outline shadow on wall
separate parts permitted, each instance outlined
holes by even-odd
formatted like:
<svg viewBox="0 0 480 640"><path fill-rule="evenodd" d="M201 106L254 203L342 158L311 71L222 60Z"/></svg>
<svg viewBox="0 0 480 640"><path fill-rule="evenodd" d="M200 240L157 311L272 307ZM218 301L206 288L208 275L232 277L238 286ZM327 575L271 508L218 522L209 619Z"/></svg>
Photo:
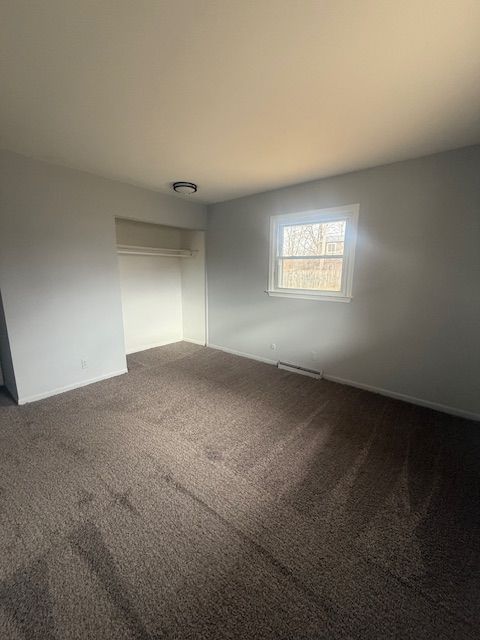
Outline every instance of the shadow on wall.
<svg viewBox="0 0 480 640"><path fill-rule="evenodd" d="M0 361L1 371L3 375L3 383L6 387L14 399L18 402L18 396L11 353L5 316L1 292L0 293Z"/></svg>

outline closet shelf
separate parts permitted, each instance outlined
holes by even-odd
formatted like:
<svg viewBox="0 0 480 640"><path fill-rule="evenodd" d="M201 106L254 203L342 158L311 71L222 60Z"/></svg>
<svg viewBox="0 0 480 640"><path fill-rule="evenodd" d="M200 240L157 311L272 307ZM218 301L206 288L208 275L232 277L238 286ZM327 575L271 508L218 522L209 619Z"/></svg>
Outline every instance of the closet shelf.
<svg viewBox="0 0 480 640"><path fill-rule="evenodd" d="M196 250L184 249L173 249L153 247L126 245L117 245L117 253L124 255L139 255L148 256L169 257L190 258L195 256Z"/></svg>

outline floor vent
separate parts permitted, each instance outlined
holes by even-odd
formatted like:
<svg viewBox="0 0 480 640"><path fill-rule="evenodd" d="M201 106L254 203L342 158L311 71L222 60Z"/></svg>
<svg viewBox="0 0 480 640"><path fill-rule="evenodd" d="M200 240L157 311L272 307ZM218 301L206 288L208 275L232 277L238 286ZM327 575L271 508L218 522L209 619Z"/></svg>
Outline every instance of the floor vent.
<svg viewBox="0 0 480 640"><path fill-rule="evenodd" d="M276 366L279 368L291 372L296 373L317 379L321 379L323 374L322 371L315 370L284 362L279 361Z"/></svg>

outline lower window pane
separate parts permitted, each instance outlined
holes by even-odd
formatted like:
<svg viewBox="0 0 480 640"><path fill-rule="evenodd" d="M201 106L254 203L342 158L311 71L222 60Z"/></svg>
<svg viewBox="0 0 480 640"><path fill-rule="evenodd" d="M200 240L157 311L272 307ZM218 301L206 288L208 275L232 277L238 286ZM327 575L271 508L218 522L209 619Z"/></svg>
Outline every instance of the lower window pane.
<svg viewBox="0 0 480 640"><path fill-rule="evenodd" d="M300 259L284 259L280 258L278 261L278 280L277 287L282 288L316 290L341 292L342 276L343 258L335 258Z"/></svg>

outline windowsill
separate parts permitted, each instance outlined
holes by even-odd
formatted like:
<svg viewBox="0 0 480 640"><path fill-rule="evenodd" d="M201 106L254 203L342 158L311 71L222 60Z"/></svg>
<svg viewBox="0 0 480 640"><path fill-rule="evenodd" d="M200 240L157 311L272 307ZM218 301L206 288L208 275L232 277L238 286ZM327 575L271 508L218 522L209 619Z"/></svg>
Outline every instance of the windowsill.
<svg viewBox="0 0 480 640"><path fill-rule="evenodd" d="M351 302L352 298L351 296L347 296L329 295L325 293L317 294L302 293L281 291L270 290L266 290L267 295L271 297L283 297L308 300L317 301L340 302L347 303Z"/></svg>

